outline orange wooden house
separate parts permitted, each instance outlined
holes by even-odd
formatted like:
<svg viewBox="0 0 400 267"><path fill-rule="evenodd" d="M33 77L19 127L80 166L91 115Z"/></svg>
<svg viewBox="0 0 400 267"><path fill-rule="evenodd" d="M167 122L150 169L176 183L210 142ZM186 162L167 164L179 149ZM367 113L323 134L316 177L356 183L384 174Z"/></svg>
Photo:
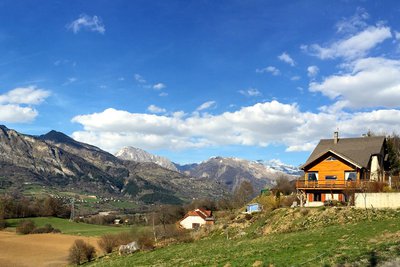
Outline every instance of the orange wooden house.
<svg viewBox="0 0 400 267"><path fill-rule="evenodd" d="M330 200L347 201L348 192L351 190L354 192L362 190L369 181L385 181L385 168L387 157L386 139L382 136L370 136L358 138L347 138L339 139L338 132L334 132L334 139L324 139L320 141L306 162L301 168L305 174L304 179L298 180L296 184L297 190L306 193L307 205L311 206L321 204L326 200Z"/></svg>

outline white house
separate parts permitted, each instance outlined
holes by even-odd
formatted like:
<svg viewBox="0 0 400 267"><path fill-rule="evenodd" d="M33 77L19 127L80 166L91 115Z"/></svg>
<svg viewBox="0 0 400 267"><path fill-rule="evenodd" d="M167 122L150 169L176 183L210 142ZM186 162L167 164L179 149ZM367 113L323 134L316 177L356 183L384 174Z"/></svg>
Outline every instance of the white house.
<svg viewBox="0 0 400 267"><path fill-rule="evenodd" d="M187 213L182 220L179 221L179 225L184 228L187 229L197 229L204 225L213 225L214 223L214 218L212 217L212 213L211 211L200 208L196 209L188 212Z"/></svg>

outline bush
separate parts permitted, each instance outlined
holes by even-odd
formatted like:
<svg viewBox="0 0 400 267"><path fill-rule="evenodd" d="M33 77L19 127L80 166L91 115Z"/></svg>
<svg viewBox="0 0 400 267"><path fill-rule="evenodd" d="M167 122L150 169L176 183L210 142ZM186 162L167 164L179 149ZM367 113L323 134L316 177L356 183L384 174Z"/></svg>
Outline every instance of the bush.
<svg viewBox="0 0 400 267"><path fill-rule="evenodd" d="M281 201L281 199L271 194L272 195L264 196L260 197L259 202L261 205L267 209L274 210L280 207Z"/></svg>
<svg viewBox="0 0 400 267"><path fill-rule="evenodd" d="M31 220L23 220L22 219L16 228L16 232L20 234L29 234L33 232L35 228L35 223Z"/></svg>
<svg viewBox="0 0 400 267"><path fill-rule="evenodd" d="M7 224L5 220L4 219L0 219L0 230L1 230L7 227Z"/></svg>
<svg viewBox="0 0 400 267"><path fill-rule="evenodd" d="M154 247L154 240L152 236L150 235L142 235L138 237L137 241L140 247L140 249L145 250L152 250Z"/></svg>
<svg viewBox="0 0 400 267"><path fill-rule="evenodd" d="M69 251L69 263L79 265L85 261L91 261L95 256L96 252L94 247L88 243L87 243L80 239L76 240L75 240L74 244L71 247Z"/></svg>
<svg viewBox="0 0 400 267"><path fill-rule="evenodd" d="M106 253L111 253L115 247L116 248L118 246L117 237L116 235L110 234L106 234L102 236L98 242L99 247Z"/></svg>

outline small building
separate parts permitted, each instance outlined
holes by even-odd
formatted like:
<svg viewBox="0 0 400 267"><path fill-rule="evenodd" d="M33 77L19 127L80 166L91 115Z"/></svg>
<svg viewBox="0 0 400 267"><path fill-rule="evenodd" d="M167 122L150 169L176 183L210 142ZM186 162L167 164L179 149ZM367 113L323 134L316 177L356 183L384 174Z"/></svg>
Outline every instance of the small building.
<svg viewBox="0 0 400 267"><path fill-rule="evenodd" d="M258 203L251 203L246 206L246 213L250 214L252 213L261 212L262 208L262 206Z"/></svg>
<svg viewBox="0 0 400 267"><path fill-rule="evenodd" d="M338 132L334 132L334 139L325 139L321 140L310 156L305 164L301 168L305 174L304 179L297 181L296 186L298 190L306 195L307 206L315 206L322 205L325 200L349 201L349 193L359 192L365 189L372 182L386 182L385 175L385 169L387 158L387 148L385 136L369 136L357 138L339 138Z"/></svg>
<svg viewBox="0 0 400 267"><path fill-rule="evenodd" d="M212 212L209 210L207 210L200 208L187 212L183 219L178 222L181 227L187 229L197 229L204 225L213 225L214 223L214 219L212 216Z"/></svg>

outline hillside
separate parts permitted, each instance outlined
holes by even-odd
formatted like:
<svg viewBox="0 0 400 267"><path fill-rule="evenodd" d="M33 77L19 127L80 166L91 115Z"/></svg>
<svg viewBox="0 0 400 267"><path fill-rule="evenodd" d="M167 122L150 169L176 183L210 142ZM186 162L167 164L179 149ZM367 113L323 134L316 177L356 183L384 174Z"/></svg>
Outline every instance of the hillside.
<svg viewBox="0 0 400 267"><path fill-rule="evenodd" d="M251 182L256 192L266 187L271 187L275 184L275 180L279 177L283 176L291 178L291 176L281 171L275 170L266 166L262 163L236 158L213 157L208 160L195 165L180 167L188 175L202 178L206 178L214 181L219 184L225 186L228 190L232 191L244 181L246 180Z"/></svg>
<svg viewBox="0 0 400 267"><path fill-rule="evenodd" d="M5 126L0 126L0 191L10 192L14 191L23 192L32 188L44 188L54 194L61 192L68 192L105 197L125 198L138 201L145 204L158 203L181 203L191 200L192 198L217 197L224 191L209 180L193 178L175 171L166 169L156 164L126 161L120 159L94 146L76 141L65 134L55 131L39 136L31 136L22 134Z"/></svg>
<svg viewBox="0 0 400 267"><path fill-rule="evenodd" d="M172 162L168 159L167 158L156 155L151 154L141 149L132 147L124 147L117 152L116 151L115 156L119 158L119 159L137 162L150 163L154 163L173 171L178 171L178 170Z"/></svg>
<svg viewBox="0 0 400 267"><path fill-rule="evenodd" d="M211 233L202 239L191 243L184 243L172 245L152 251L141 252L125 257L115 255L110 258L95 261L91 266L159 266L209 266L213 265L224 266L334 266L370 266L371 262L380 262L391 261L400 256L400 211L392 210L383 210L367 211L348 208L298 209L278 209L271 213L263 213L252 216L241 215L230 221L220 222ZM289 227L280 228L281 224L298 225L299 227L293 229ZM198 258L199 252L206 256ZM320 223L326 219L328 223ZM273 231L264 231L269 228Z"/></svg>

